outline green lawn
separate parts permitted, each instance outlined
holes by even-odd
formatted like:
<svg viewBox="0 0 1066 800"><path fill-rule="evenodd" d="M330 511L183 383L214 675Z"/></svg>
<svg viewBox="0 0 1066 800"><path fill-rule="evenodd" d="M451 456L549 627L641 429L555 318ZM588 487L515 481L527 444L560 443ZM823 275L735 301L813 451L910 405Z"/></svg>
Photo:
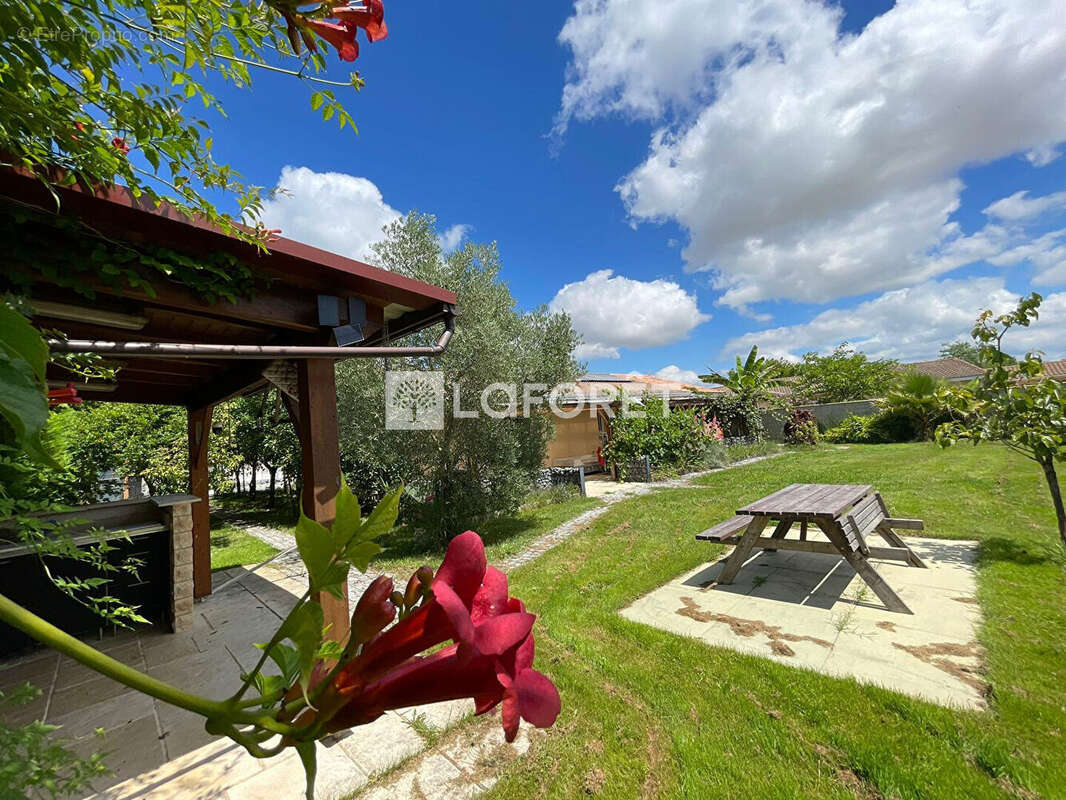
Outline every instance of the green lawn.
<svg viewBox="0 0 1066 800"><path fill-rule="evenodd" d="M555 727L538 740L530 753L507 767L491 798L565 797L812 798L1066 798L1066 579L1049 500L1037 467L994 445L941 451L931 444L838 447L826 446L707 476L699 489L672 490L621 502L583 531L512 575L512 590L537 614L537 665L558 683L564 709ZM627 621L616 613L637 597L721 552L721 547L693 541L693 534L731 515L734 508L791 482L872 483L879 488L897 516L924 518L929 536L980 539L979 600L987 620L979 636L987 649L989 713L954 711L887 691L746 656Z"/></svg>
<svg viewBox="0 0 1066 800"><path fill-rule="evenodd" d="M211 530L211 567L213 571L236 566L259 564L277 553L277 549L231 525L222 525Z"/></svg>
<svg viewBox="0 0 1066 800"><path fill-rule="evenodd" d="M586 510L602 505L602 501L590 498L575 497L565 501L519 511L516 515L494 519L474 527L485 542L487 556L490 563L498 562L523 550L534 540ZM439 565L445 548L416 536L410 528L402 526L379 539L385 550L372 564L373 568L401 576L407 576L424 564Z"/></svg>

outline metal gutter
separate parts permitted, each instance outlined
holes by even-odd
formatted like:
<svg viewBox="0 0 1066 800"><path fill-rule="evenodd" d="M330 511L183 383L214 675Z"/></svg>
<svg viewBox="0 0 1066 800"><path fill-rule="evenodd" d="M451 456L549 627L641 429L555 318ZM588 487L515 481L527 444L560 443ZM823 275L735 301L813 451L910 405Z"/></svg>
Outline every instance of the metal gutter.
<svg viewBox="0 0 1066 800"><path fill-rule="evenodd" d="M372 346L360 347L261 345L232 345L146 342L119 342L102 340L50 339L46 342L53 352L93 353L121 356L169 358L254 359L270 360L281 359L304 359L321 358L337 360L354 358L441 356L446 350L455 330L455 314L447 314L444 318L445 329L434 346Z"/></svg>

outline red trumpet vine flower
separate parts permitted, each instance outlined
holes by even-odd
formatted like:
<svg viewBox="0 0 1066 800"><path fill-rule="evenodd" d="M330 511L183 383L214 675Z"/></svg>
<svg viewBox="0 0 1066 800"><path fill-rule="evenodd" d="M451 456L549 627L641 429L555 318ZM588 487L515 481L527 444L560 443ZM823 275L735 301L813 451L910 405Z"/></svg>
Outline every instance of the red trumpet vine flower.
<svg viewBox="0 0 1066 800"><path fill-rule="evenodd" d="M320 698L317 711L308 710L297 724L311 724L322 714L329 732L368 723L391 709L461 698L473 698L477 715L503 704L502 721L507 741L514 741L521 718L540 728L552 726L561 708L558 691L547 677L533 669L534 641L531 632L535 616L527 612L521 601L509 596L506 575L486 565L482 540L471 530L451 542L444 561L429 587L431 596L392 627L379 633L395 615L391 579L380 577L366 592L353 613L352 638L367 640L360 653L343 666ZM455 643L426 657L418 654L450 640Z"/></svg>
<svg viewBox="0 0 1066 800"><path fill-rule="evenodd" d="M308 20L301 18L300 23L305 25L336 48L342 61L354 61L358 57L359 49L356 39L356 28L343 24L330 23L319 20Z"/></svg>
<svg viewBox="0 0 1066 800"><path fill-rule="evenodd" d="M335 7L331 9L331 15L346 24L365 29L369 42L376 42L386 39L388 31L384 21L384 9L382 0L364 0L362 7L356 6Z"/></svg>
<svg viewBox="0 0 1066 800"><path fill-rule="evenodd" d="M130 148L124 139L120 137L113 138L111 143L114 148L120 151L124 155L128 155Z"/></svg>
<svg viewBox="0 0 1066 800"><path fill-rule="evenodd" d="M53 407L65 404L77 405L83 403L83 398L78 396L73 383L68 383L66 387L59 389L55 389L48 391L47 395L49 407Z"/></svg>

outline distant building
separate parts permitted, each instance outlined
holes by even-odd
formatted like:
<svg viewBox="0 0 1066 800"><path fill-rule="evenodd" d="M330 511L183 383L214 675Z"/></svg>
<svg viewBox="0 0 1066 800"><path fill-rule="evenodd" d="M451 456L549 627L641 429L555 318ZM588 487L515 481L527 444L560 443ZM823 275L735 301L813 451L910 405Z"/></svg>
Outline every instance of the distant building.
<svg viewBox="0 0 1066 800"><path fill-rule="evenodd" d="M599 467L602 448L609 440L613 415L622 402L623 398L637 400L648 392L667 399L671 406L693 406L705 402L707 394L727 392L725 388L678 382L641 374L591 373L581 377L575 384L576 391L559 396L557 404L563 414L554 414L555 434L549 445L544 464L548 466L584 466L590 470Z"/></svg>
<svg viewBox="0 0 1066 800"><path fill-rule="evenodd" d="M976 379L984 373L984 369L961 358L950 357L933 360L908 363L899 365L900 369L913 371L952 383L964 383Z"/></svg>

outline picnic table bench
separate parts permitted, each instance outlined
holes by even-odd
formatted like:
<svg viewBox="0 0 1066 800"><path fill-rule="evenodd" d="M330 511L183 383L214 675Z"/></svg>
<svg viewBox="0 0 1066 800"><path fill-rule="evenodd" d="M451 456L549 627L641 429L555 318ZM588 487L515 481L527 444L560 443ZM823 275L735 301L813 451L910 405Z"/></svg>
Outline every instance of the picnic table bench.
<svg viewBox="0 0 1066 800"><path fill-rule="evenodd" d="M922 520L891 517L882 496L869 485L792 484L735 511L737 515L696 535L697 540L713 541L736 545L718 580L719 584L730 585L754 548L767 551L790 550L841 556L853 567L890 611L913 613L869 562L870 558L900 561L912 567L927 568L922 559L908 547L895 529L924 530ZM828 541L810 540L807 535L809 525L814 525L824 533ZM799 540L785 538L797 522L800 526ZM875 535L883 539L889 546L871 546L868 540ZM770 537L761 535L772 520L777 523Z"/></svg>

